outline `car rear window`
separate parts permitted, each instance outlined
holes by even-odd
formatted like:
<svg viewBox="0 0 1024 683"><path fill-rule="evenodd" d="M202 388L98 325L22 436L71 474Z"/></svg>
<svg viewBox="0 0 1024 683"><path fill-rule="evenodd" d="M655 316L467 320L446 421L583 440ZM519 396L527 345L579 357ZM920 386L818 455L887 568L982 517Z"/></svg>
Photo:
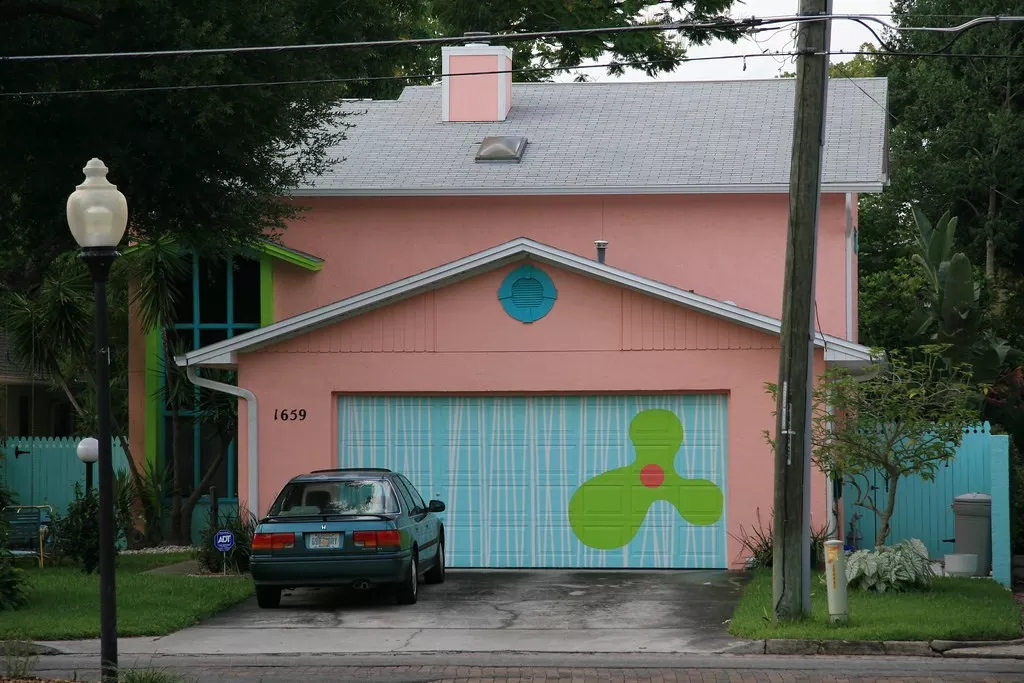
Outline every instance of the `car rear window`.
<svg viewBox="0 0 1024 683"><path fill-rule="evenodd" d="M380 480L343 480L336 481L293 482L286 486L270 509L270 516L337 515L384 514L399 512L393 489L388 482Z"/></svg>

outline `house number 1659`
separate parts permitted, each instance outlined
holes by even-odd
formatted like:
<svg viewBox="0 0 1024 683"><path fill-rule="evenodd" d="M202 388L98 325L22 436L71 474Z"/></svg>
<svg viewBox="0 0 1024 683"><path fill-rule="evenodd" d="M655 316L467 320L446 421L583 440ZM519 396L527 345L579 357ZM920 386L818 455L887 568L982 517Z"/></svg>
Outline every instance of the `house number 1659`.
<svg viewBox="0 0 1024 683"><path fill-rule="evenodd" d="M289 420L298 421L302 421L306 419L307 413L305 409L275 409L274 414L274 420L289 421Z"/></svg>

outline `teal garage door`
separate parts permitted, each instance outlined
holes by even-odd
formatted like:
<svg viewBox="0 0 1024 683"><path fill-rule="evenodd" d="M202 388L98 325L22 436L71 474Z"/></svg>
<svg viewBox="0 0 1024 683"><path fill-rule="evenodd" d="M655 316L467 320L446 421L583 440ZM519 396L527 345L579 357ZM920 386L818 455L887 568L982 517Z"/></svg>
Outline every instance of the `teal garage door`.
<svg viewBox="0 0 1024 683"><path fill-rule="evenodd" d="M445 501L446 558L450 567L555 568L726 568L726 396L704 394L664 396L417 397L339 396L339 467L385 467L404 473L426 497Z"/></svg>

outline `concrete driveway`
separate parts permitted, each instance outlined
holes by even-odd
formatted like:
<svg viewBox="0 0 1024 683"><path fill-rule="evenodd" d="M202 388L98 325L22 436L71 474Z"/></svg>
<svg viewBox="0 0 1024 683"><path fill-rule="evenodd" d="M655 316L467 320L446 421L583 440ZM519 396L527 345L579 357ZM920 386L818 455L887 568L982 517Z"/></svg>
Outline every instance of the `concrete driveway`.
<svg viewBox="0 0 1024 683"><path fill-rule="evenodd" d="M279 609L263 610L251 599L196 626L164 637L122 639L120 651L159 654L328 654L474 652L653 653L717 653L738 642L726 634L726 625L746 579L743 574L718 571L521 571L450 570L444 585L421 585L418 604L398 607L385 590L362 593L333 590L297 590L286 594ZM60 644L65 651L79 651L82 645Z"/></svg>

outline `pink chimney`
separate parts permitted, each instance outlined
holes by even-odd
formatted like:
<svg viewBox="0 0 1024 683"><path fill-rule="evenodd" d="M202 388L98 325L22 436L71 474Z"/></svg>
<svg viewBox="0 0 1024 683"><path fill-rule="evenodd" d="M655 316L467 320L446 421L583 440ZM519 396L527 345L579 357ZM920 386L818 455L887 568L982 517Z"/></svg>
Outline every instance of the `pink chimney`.
<svg viewBox="0 0 1024 683"><path fill-rule="evenodd" d="M504 121L511 107L512 53L508 47L491 45L481 42L442 48L442 120L446 122L469 122Z"/></svg>

